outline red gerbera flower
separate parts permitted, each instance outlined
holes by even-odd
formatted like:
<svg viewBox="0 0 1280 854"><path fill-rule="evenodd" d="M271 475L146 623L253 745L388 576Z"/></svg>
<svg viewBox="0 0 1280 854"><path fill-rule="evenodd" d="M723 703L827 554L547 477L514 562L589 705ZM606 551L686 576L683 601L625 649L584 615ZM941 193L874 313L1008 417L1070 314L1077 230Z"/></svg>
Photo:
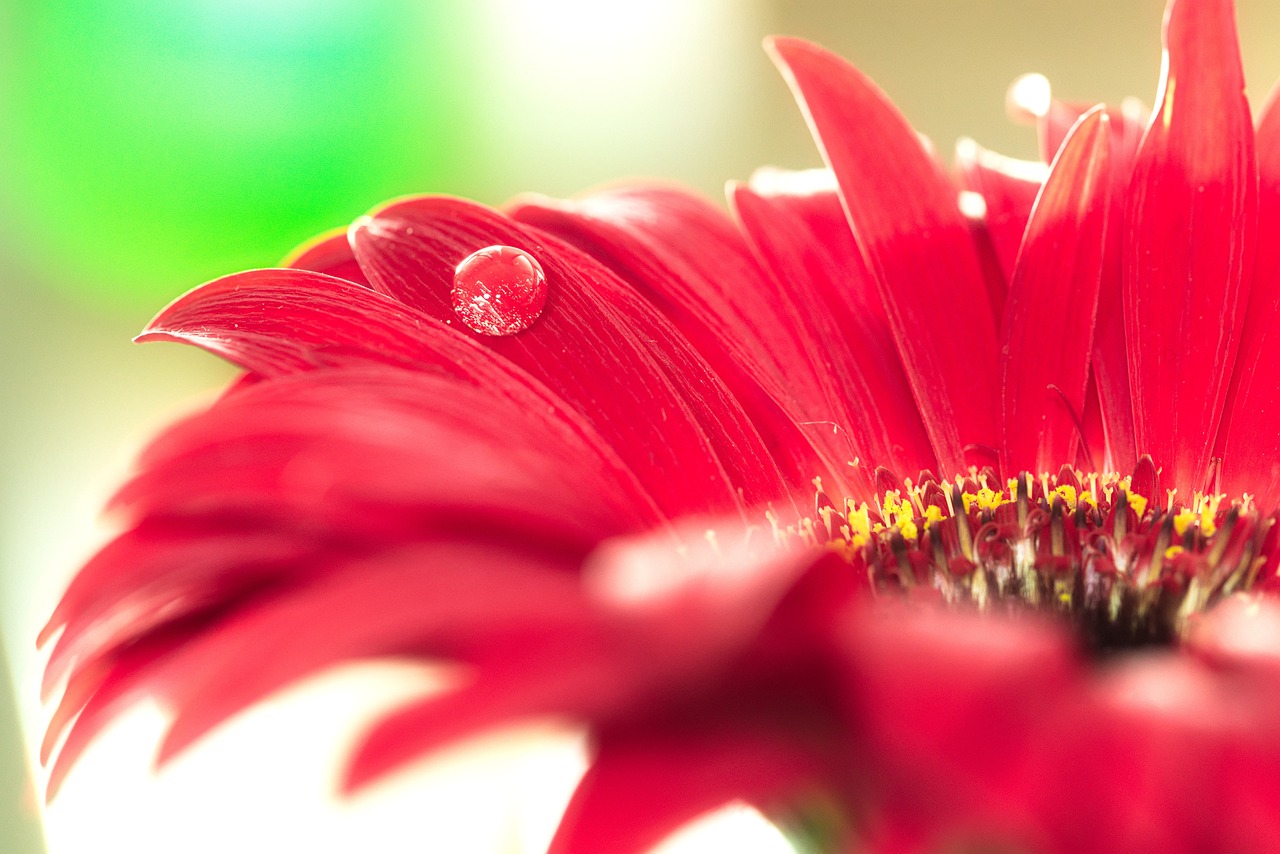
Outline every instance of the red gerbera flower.
<svg viewBox="0 0 1280 854"><path fill-rule="evenodd" d="M68 680L45 743L53 788L109 716L141 692L157 693L175 712L159 758L167 759L237 711L301 676L350 657L409 656L458 662L466 674L455 691L411 704L378 723L354 754L346 781L352 789L451 739L518 717L558 713L589 724L594 754L551 847L558 852L639 852L685 821L735 799L802 822L822 845L860 850L1276 851L1280 840L1280 608L1266 597L1276 583L1275 509L1280 501L1280 384L1268 360L1280 328L1280 107L1267 108L1255 132L1245 97L1229 0L1171 0L1157 106L1144 132L1136 111L1046 102L1038 112L1048 167L1042 182L971 146L961 157L957 185L874 84L821 47L781 38L770 49L796 93L830 168L818 173L765 172L730 193L735 220L677 188L625 187L566 202L526 197L500 212L449 197L400 200L303 250L287 269L244 272L204 285L164 309L141 338L187 341L228 358L247 372L216 404L158 437L112 505L125 529L81 570L50 621L49 688Z"/></svg>

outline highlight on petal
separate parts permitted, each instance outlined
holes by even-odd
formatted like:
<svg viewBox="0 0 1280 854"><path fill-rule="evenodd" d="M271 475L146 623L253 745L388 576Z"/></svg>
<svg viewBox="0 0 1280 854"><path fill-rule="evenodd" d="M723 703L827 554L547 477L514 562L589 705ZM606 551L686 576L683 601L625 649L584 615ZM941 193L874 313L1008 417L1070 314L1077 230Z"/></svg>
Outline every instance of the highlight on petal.
<svg viewBox="0 0 1280 854"><path fill-rule="evenodd" d="M998 441L997 341L980 260L958 207L956 190L905 120L872 82L845 61L812 43L778 37L766 45L788 81L839 184L841 198L860 249L878 287L921 414L943 470L964 471L970 463L989 464Z"/></svg>
<svg viewBox="0 0 1280 854"><path fill-rule="evenodd" d="M1042 163L1018 160L984 149L970 138L958 142L956 149L956 164L962 188L981 195L984 203L984 214L982 218L1006 279L1012 278L1017 257L1034 203L1048 173L1047 167ZM1003 310L997 318L1002 320Z"/></svg>
<svg viewBox="0 0 1280 854"><path fill-rule="evenodd" d="M1255 494L1264 510L1280 506L1280 431L1276 427L1280 412L1280 374L1271 355L1280 347L1280 242L1273 237L1280 232L1280 86L1276 86L1263 110L1257 126L1259 197L1257 253L1251 292L1241 337L1241 357L1236 363L1218 450L1223 462L1221 488Z"/></svg>
<svg viewBox="0 0 1280 854"><path fill-rule="evenodd" d="M795 293L824 357L813 369L834 381L844 403L830 414L843 413L841 422L817 421L811 428L828 434L845 433L867 469L879 466L911 474L937 466L877 292L861 260L829 171L787 172L776 170L759 170L747 185L730 185L730 203L761 262L771 270L780 287Z"/></svg>
<svg viewBox="0 0 1280 854"><path fill-rule="evenodd" d="M393 203L354 223L350 234L355 253L377 290L452 326L545 383L592 423L636 470L658 468L668 479L646 484L670 513L717 512L786 498L788 492L766 447L737 400L677 328L602 265L575 248L480 205L447 197L417 197ZM543 268L550 291L541 318L521 334L496 337L474 333L456 320L451 298L455 266L479 248L505 244L531 253Z"/></svg>
<svg viewBox="0 0 1280 854"><path fill-rule="evenodd" d="M707 360L736 396L788 477L792 489L803 491L816 475L844 491L849 459L869 456L866 446L830 427L833 423L850 432L859 429L839 386L822 365L839 344L825 317L808 310L801 284L769 281L724 213L693 193L657 185L613 188L568 201L524 195L509 206L510 216L564 239L604 264L666 316Z"/></svg>
<svg viewBox="0 0 1280 854"><path fill-rule="evenodd" d="M279 266L296 269L307 270L334 276L367 287L371 287L355 257L347 237L346 229L341 229L320 236L295 249Z"/></svg>
<svg viewBox="0 0 1280 854"><path fill-rule="evenodd" d="M1001 359L1004 388L1004 429L1001 459L1002 470L1008 473L1049 471L1075 457L1084 405L1104 252L1110 196L1109 173L1109 122L1101 107L1082 118L1064 144L1037 199L1012 279L1002 335Z"/></svg>
<svg viewBox="0 0 1280 854"><path fill-rule="evenodd" d="M629 740L626 733L604 735L588 772L580 782L548 851L554 854L642 854L687 823L719 807L738 801L770 810L811 791L824 769L818 754L797 743L795 739L761 729L736 731L718 727L704 731L679 729Z"/></svg>
<svg viewBox="0 0 1280 854"><path fill-rule="evenodd" d="M1126 334L1138 451L1150 453L1174 487L1187 492L1205 487L1245 316L1256 236L1257 180L1253 129L1242 74L1231 0L1172 0L1165 19L1165 59L1156 111L1136 157L1127 218L1124 287Z"/></svg>
<svg viewBox="0 0 1280 854"><path fill-rule="evenodd" d="M642 397L648 381L674 392L659 376L634 377L647 366L629 365L636 387L620 391L615 387L623 370L589 375L587 388L607 386L611 404L627 416L606 417L614 408L574 405L521 367L451 326L386 296L328 276L298 270L262 270L225 277L179 298L154 319L138 340L175 340L196 344L258 374L271 375L328 366L375 363L444 371L528 407L536 407L570 423L596 447L610 447L613 455L622 458L668 515L738 504L737 492L730 492L715 458L707 458L706 437L690 423L689 446L678 443L677 412L689 412L683 401L670 404L666 423L635 410L650 399ZM582 371L582 365L566 364L562 373L555 358L540 374L582 397L587 389L565 384L566 376ZM704 478L693 477L699 460L715 469ZM770 471L764 466L749 483L766 479ZM577 346L589 345L593 339L585 333ZM743 454L751 445L743 439ZM688 480L674 477L680 471Z"/></svg>

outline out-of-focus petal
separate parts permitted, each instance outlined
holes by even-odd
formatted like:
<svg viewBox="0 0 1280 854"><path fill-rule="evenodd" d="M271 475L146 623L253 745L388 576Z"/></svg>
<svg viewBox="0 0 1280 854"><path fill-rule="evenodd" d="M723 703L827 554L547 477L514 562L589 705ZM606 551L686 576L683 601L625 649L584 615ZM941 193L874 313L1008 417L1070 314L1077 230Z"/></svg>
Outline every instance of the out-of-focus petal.
<svg viewBox="0 0 1280 854"><path fill-rule="evenodd" d="M1237 360L1219 446L1223 464L1221 487L1236 494L1247 491L1256 495L1263 508L1275 508L1280 499L1280 429L1276 429L1280 414L1280 372L1273 354L1280 352L1280 238L1280 128L1280 86L1276 87L1263 110L1256 130L1259 180L1258 239L1253 283L1241 339L1241 358Z"/></svg>
<svg viewBox="0 0 1280 854"><path fill-rule="evenodd" d="M1270 598L1255 598L1237 596L1220 603L1211 612L1198 616L1187 639L1187 648L1215 667L1254 670L1271 678L1280 694L1280 604Z"/></svg>
<svg viewBox="0 0 1280 854"><path fill-rule="evenodd" d="M663 519L614 458L600 458L557 422L442 376L382 370L354 369L273 380L233 397L171 429L153 444L143 460L144 470L122 489L115 505L130 517L143 520L97 555L74 580L41 637L65 627L46 668L46 680L56 680L74 660L89 658L169 620L214 609L272 584L326 573L332 556L429 537L469 535L495 544L517 542L576 563L602 538L654 528Z"/></svg>
<svg viewBox="0 0 1280 854"><path fill-rule="evenodd" d="M1231 0L1173 0L1165 20L1165 62L1156 112L1138 151L1131 188L1124 280L1126 334L1138 451L1150 453L1175 488L1187 492L1204 488L1236 356L1248 297L1256 229L1257 181L1253 128L1246 98Z"/></svg>
<svg viewBox="0 0 1280 854"><path fill-rule="evenodd" d="M880 465L912 477L922 469L935 469L936 463L877 292L860 257L829 171L793 173L770 170L757 173L748 185L731 187L730 201L758 256L788 291L795 293L824 357L814 368L834 381L843 401L840 429L853 436L853 445L866 455L863 464ZM817 423L813 428L831 434L835 425ZM813 185L818 176L825 176L822 187Z"/></svg>
<svg viewBox="0 0 1280 854"><path fill-rule="evenodd" d="M1033 619L988 620L979 615L904 605L865 609L844 633L845 681L853 731L863 738L884 808L927 828L984 827L1011 832L1022 817L1025 777L1021 757L1039 735L1040 719L1080 689L1082 672L1069 634L1050 622Z"/></svg>
<svg viewBox="0 0 1280 854"><path fill-rule="evenodd" d="M372 287L360 267L351 248L345 228L318 237L300 246L284 260L280 266L316 272L334 276L367 287Z"/></svg>
<svg viewBox="0 0 1280 854"><path fill-rule="evenodd" d="M523 195L508 208L513 217L564 239L612 269L671 320L733 390L787 474L793 488L806 489L815 475L823 475L834 489L847 492L848 460L869 452L847 434L833 436L832 422L857 432L845 401L820 360L826 356L825 340L817 340L798 311L803 308L789 284L784 290L764 276L731 222L715 206L692 194L669 186L619 187L570 201Z"/></svg>
<svg viewBox="0 0 1280 854"><path fill-rule="evenodd" d="M1057 716L1048 716L1031 765L1037 783L1032 793L1037 816L1054 843L1052 850L1073 854L1104 850L1264 854L1280 843L1280 823L1273 806L1280 791L1280 730L1274 688L1240 674L1214 673L1189 656L1157 653L1120 660L1098 676L1087 690L1063 703Z"/></svg>
<svg viewBox="0 0 1280 854"><path fill-rule="evenodd" d="M1001 357L1004 392L1004 427L1001 464L1005 473L1049 471L1075 458L1084 407L1110 200L1108 119L1102 109L1085 115L1062 147L1033 210L1010 289L1002 337Z"/></svg>
<svg viewBox="0 0 1280 854"><path fill-rule="evenodd" d="M956 156L958 176L963 188L982 196L986 210L983 219L1006 280L1012 279L1016 261L1033 205L1047 174L1045 164L1010 158L985 149L972 140L963 140L957 145Z"/></svg>
<svg viewBox="0 0 1280 854"><path fill-rule="evenodd" d="M562 395L608 437L621 456L633 463L654 458L670 477L665 487L652 486L665 508L678 503L685 512L718 512L784 498L788 492L767 449L738 402L680 332L652 306L597 261L553 237L521 225L481 205L445 197L420 197L396 202L355 223L350 234L355 253L376 289L449 324L516 364ZM494 336L476 334L457 321L450 298L455 266L474 252L491 245L511 245L535 255L546 275L550 293L541 317L520 335Z"/></svg>
<svg viewBox="0 0 1280 854"><path fill-rule="evenodd" d="M957 203L956 189L901 115L873 83L844 60L806 41L778 38L766 44L789 83L840 186L841 197L860 248L878 286L924 422L943 471L964 471L969 463L989 464L999 440L997 339L980 261Z"/></svg>
<svg viewBox="0 0 1280 854"><path fill-rule="evenodd" d="M218 723L282 687L319 669L352 659L395 655L459 661L500 659L531 645L546 652L548 636L563 644L570 638L592 638L590 616L573 574L564 572L561 562L538 556L535 552L492 544L443 541L394 550L373 558L355 560L318 583L290 590L285 596L266 596L212 627L169 659L160 689L177 714L160 748L159 761L167 761ZM243 666L247 657L259 662L252 670Z"/></svg>
<svg viewBox="0 0 1280 854"><path fill-rule="evenodd" d="M718 726L706 730L672 731L631 739L622 734L602 738L591 766L576 789L549 850L550 854L643 854L685 824L714 809L739 801L766 809L780 806L813 786L821 774L821 762L795 738L759 729L740 729Z"/></svg>
<svg viewBox="0 0 1280 854"><path fill-rule="evenodd" d="M696 709L715 703L730 680L806 680L811 674L797 663L814 664L831 616L846 607L849 575L838 557L828 562L806 553L779 553L754 538L742 538L741 526L716 525L716 537L692 521L678 534L683 547L675 550L666 538L650 536L612 541L590 559L582 577L599 630L575 636L570 632L505 650L502 657L466 660L475 666L474 678L452 693L410 704L379 721L355 753L345 785L357 789L445 742L512 720L549 716L594 722L598 727L628 726L662 730L661 716L672 707Z"/></svg>

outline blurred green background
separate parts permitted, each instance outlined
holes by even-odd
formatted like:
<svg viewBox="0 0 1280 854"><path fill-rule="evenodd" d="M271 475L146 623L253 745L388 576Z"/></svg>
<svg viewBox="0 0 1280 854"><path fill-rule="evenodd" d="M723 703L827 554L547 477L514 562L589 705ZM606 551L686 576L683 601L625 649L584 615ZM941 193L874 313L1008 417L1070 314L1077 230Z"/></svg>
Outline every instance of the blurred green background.
<svg viewBox="0 0 1280 854"><path fill-rule="evenodd" d="M1158 71L1161 0L797 0L663 0L616 4L569 0L416 0L0 0L0 443L0 851L20 853L43 851L30 749L45 718L35 692L40 660L31 641L73 568L96 540L94 510L145 435L230 375L212 359L165 344L135 349L128 340L163 303L205 279L247 267L270 265L312 234L345 224L388 196L445 191L497 204L523 189L565 195L626 175L671 177L718 196L726 179L747 177L757 165L808 166L819 162L784 86L759 48L760 37L775 31L814 38L846 55L877 79L921 130L945 150L961 135L1020 157L1034 155L1033 133L1004 119L1004 89L1019 73L1041 71L1065 98L1117 100L1131 94L1151 101ZM1245 68L1256 105L1280 74L1280 5L1271 0L1238 0ZM50 851L81 851L63 828L83 824L111 839L111 822L146 822L147 803L124 808L106 792L84 794L49 817ZM94 800L116 807L88 817Z"/></svg>

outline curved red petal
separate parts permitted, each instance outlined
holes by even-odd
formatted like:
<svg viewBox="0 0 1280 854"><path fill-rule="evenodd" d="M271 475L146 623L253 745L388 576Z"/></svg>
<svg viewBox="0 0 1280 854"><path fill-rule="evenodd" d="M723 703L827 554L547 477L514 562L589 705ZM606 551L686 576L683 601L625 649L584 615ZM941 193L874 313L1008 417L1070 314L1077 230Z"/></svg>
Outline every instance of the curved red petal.
<svg viewBox="0 0 1280 854"><path fill-rule="evenodd" d="M640 421L616 418L611 411L584 406L582 412L519 367L445 324L386 296L328 276L298 270L258 270L218 279L179 298L154 319L138 340L174 340L197 345L265 377L323 367L384 364L448 373L493 395L507 397L512 404L562 422L581 437L596 457L624 458L617 468L625 480L638 479L665 515L674 516L737 501L720 479L690 480L678 448L651 437L662 426L650 412ZM628 400L635 405L638 391L631 391Z"/></svg>
<svg viewBox="0 0 1280 854"><path fill-rule="evenodd" d="M760 258L796 297L796 304L805 314L813 343L824 360L812 368L833 382L842 401L839 425L861 451L864 465L883 466L909 477L937 466L876 289L860 258L829 172L817 173L823 185L814 187L815 173L787 173L771 170L755 175L749 185L731 187L730 200L744 230ZM825 433L835 432L835 424L814 425Z"/></svg>
<svg viewBox="0 0 1280 854"><path fill-rule="evenodd" d="M1086 390L1106 235L1109 196L1109 132L1106 114L1100 109L1084 116L1060 151L1033 209L1010 289L1002 335L1001 359L1004 388L1002 468L1006 473L1052 471L1075 460Z"/></svg>
<svg viewBox="0 0 1280 854"><path fill-rule="evenodd" d="M1097 444L1095 462L1110 471L1129 472L1136 466L1138 456L1134 426L1134 408L1130 385L1125 323L1123 252L1127 234L1120 222L1127 205L1134 161L1150 112L1140 101L1130 98L1107 110L1111 124L1111 206L1113 226L1108 228L1106 253L1102 269L1091 368L1097 391L1097 402L1105 436L1105 455L1101 454L1104 444ZM1057 152L1070 129L1093 105L1068 103L1052 100L1049 111L1040 117L1043 155L1049 159Z"/></svg>
<svg viewBox="0 0 1280 854"><path fill-rule="evenodd" d="M363 736L349 761L341 784L344 792L356 792L439 747L495 727L547 717L587 719L631 705L637 698L625 668L604 649L592 650L590 641L569 648L543 644L522 650L546 657L542 663L525 656L480 670L474 677L454 691L403 707L382 718Z"/></svg>
<svg viewBox="0 0 1280 854"><path fill-rule="evenodd" d="M592 446L550 412L526 410L517 403L447 376L371 367L326 371L275 379L246 390L181 423L154 441L140 460L144 470L117 495L112 505L136 515L217 516L222 501L229 507L277 508L276 518L312 513L312 523L358 535L367 520L371 539L390 535L405 518L413 518L406 531L423 529L432 513L447 515L456 507L484 519L491 536L501 531L542 532L546 545L565 535L588 547L605 537L647 529L664 519L607 446Z"/></svg>
<svg viewBox="0 0 1280 854"><path fill-rule="evenodd" d="M829 377L812 363L823 350L799 314L791 284L784 289L764 277L730 221L717 208L693 194L674 188L654 186L614 188L568 202L525 195L510 206L510 215L564 239L601 261L652 303L688 338L735 393L784 469L793 488L806 490L815 475L823 475L833 486L846 494L846 461L865 452L846 436L833 436L832 423L848 424L848 414Z"/></svg>
<svg viewBox="0 0 1280 854"><path fill-rule="evenodd" d="M181 612L199 611L235 598L288 572L288 568L314 562L320 544L293 533L202 521L198 523L150 520L120 535L100 551L76 574L42 633L42 643L59 629L63 630L46 663L42 691L46 698L71 668L81 670L86 662L176 618Z"/></svg>
<svg viewBox="0 0 1280 854"><path fill-rule="evenodd" d="M801 105L824 156L837 177L844 205L867 266L873 273L936 456L944 470L962 472L970 463L989 464L999 439L996 332L979 258L957 204L956 190L901 115L871 81L839 57L812 44L797 39L774 39L767 45Z"/></svg>
<svg viewBox="0 0 1280 854"><path fill-rule="evenodd" d="M958 175L962 188L983 196L986 212L983 220L1006 280L1011 279L1032 208L1047 174L1044 164L1013 159L985 149L969 139L957 146L956 157Z"/></svg>
<svg viewBox="0 0 1280 854"><path fill-rule="evenodd" d="M690 821L717 808L738 801L767 809L777 807L814 785L821 775L821 763L792 738L784 738L768 731L720 727L710 730L644 732L635 738L604 736L591 765L578 785L549 849L550 854L641 854Z"/></svg>
<svg viewBox="0 0 1280 854"><path fill-rule="evenodd" d="M160 747L157 762L166 762L225 719L299 678L337 663L362 658L399 655L459 661L505 658L512 649L547 646L543 640L551 632L562 638L581 633L590 616L577 585L559 562L490 544L441 542L407 548L351 563L322 582L258 600L217 623L170 658L164 694L177 713ZM244 666L248 657L257 662L251 669Z"/></svg>
<svg viewBox="0 0 1280 854"><path fill-rule="evenodd" d="M1257 173L1254 155L1254 134L1244 88L1231 0L1172 0L1165 21L1165 63L1157 109L1138 152L1130 193L1124 286L1127 345L1138 452L1151 454L1176 489L1187 492L1204 488L1238 347L1247 299L1255 238Z"/></svg>
<svg viewBox="0 0 1280 854"><path fill-rule="evenodd" d="M520 335L482 336L458 324L462 331L532 374L576 406L633 466L650 460L667 473L668 483L650 485L663 506L675 512L718 512L786 497L788 492L770 455L741 406L679 331L647 302L595 260L577 250L480 205L444 197L421 197L397 202L352 225L351 238L357 257L376 288L448 324L456 320L450 297L455 266L473 252L491 245L513 245L535 255L545 272L550 291L541 317Z"/></svg>
<svg viewBox="0 0 1280 854"><path fill-rule="evenodd" d="M69 665L189 613L204 612L284 579L325 574L336 555L439 536L472 536L493 544L516 542L567 558L574 566L602 538L655 528L663 518L611 457L599 458L559 424L445 377L392 370L348 369L273 379L228 399L162 434L143 457L144 470L121 490L115 506L142 522L110 543L74 579L42 635L65 627L46 667L46 681L56 681Z"/></svg>
<svg viewBox="0 0 1280 854"><path fill-rule="evenodd" d="M312 271L334 276L367 287L371 286L359 265L351 248L345 228L318 237L297 248L279 266Z"/></svg>
<svg viewBox="0 0 1280 854"><path fill-rule="evenodd" d="M1272 851L1280 836L1274 803L1280 792L1280 747L1275 684L1231 674L1215 674L1188 655L1151 654L1118 660L1085 690L1064 702L1057 719L1048 719L1031 766L1038 818L1056 842L1055 850L1079 853L1102 850L1196 852Z"/></svg>
<svg viewBox="0 0 1280 854"><path fill-rule="evenodd" d="M1280 233L1280 86L1276 87L1263 110L1257 128L1259 187L1258 234L1270 236L1258 241L1253 283L1241 338L1241 345L1227 405L1224 428L1219 444L1223 464L1221 487L1236 495L1247 492L1256 496L1264 509L1274 509L1280 502L1280 431L1276 427L1280 411L1280 372L1271 356L1280 346L1280 242L1273 237Z"/></svg>

